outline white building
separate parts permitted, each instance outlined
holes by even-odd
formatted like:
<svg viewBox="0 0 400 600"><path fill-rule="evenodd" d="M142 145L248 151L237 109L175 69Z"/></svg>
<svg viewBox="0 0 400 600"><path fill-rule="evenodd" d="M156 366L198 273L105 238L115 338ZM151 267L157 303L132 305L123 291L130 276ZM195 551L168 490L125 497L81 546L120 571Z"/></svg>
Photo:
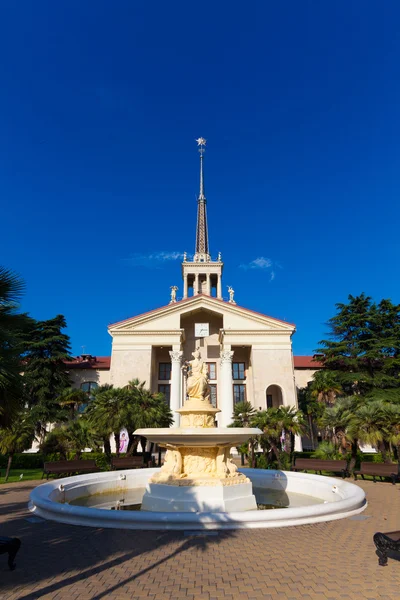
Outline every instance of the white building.
<svg viewBox="0 0 400 600"><path fill-rule="evenodd" d="M253 311L236 304L233 290L229 288L229 302L222 299L222 283L223 263L220 254L216 260L212 260L209 249L206 207L203 179L203 153L205 141L199 137L200 157L200 190L198 200L196 242L194 260L188 260L186 254L182 263L183 299L176 302L176 288L172 286L170 304L112 325L107 328L112 338L111 357L97 358L85 355L70 363L73 383L89 392L96 385L107 383L123 387L134 377L144 381L151 390L164 392L173 412L182 406L185 398L184 362L191 359L192 352L199 346L203 360L208 363L212 402L222 410L218 417L218 424L223 427L230 423L235 402L247 399L258 410L280 405L297 406L297 388L304 387L320 364L312 362L312 357L292 357L292 337L295 332L295 325ZM179 423L179 416L175 414L175 421Z"/></svg>

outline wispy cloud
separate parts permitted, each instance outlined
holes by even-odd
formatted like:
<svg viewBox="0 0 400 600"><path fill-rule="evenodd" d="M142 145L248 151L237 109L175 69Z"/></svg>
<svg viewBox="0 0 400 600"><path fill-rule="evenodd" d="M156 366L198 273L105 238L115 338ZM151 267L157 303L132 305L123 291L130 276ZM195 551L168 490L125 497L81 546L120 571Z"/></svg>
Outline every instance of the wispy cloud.
<svg viewBox="0 0 400 600"><path fill-rule="evenodd" d="M279 267L280 265L272 260L272 259L261 256L247 263L240 264L239 267L245 270L261 270L267 272L269 275L269 280L272 281L275 279L276 274L275 267Z"/></svg>
<svg viewBox="0 0 400 600"><path fill-rule="evenodd" d="M176 251L158 251L160 252L146 253L138 253L132 254L129 258L125 259L130 265L135 266L140 266L150 268L159 268L166 262L170 261L174 261L183 259L183 253Z"/></svg>

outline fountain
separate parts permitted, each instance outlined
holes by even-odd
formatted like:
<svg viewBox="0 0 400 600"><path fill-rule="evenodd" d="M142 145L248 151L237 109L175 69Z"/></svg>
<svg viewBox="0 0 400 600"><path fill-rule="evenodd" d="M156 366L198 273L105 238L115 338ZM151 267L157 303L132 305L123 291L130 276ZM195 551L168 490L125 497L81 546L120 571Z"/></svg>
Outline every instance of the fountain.
<svg viewBox="0 0 400 600"><path fill-rule="evenodd" d="M209 391L207 365L202 361L199 349L192 353L193 359L188 362L189 374L187 381L187 390L188 398L183 407L177 411L181 416L181 427L168 429L139 429L135 433L166 448L165 462L161 470L150 478L142 502L142 510L153 511L214 512L227 512L255 510L257 505L250 480L240 472L229 456L231 447L246 442L250 437L262 434L259 429L229 428L215 428L215 415L221 411L212 406L209 400Z"/></svg>
<svg viewBox="0 0 400 600"><path fill-rule="evenodd" d="M138 429L135 433L167 449L163 467L159 468L93 473L50 481L34 489L30 496L29 509L43 518L76 525L149 530L153 529L188 530L279 527L328 521L358 514L366 508L365 494L361 488L342 480L310 474L258 469L238 469L230 457L230 449L261 433L259 429L243 428L215 428L215 415L220 411L211 405L208 395L208 379L206 369L198 349L193 353L187 385L188 399L180 410L181 426L177 428ZM257 503L268 506L276 510L257 510Z"/></svg>

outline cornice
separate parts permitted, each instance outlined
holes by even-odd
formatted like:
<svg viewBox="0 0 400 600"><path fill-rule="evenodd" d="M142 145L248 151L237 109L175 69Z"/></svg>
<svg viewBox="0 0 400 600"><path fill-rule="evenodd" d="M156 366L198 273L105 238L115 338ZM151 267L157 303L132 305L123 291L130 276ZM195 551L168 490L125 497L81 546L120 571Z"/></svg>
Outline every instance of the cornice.
<svg viewBox="0 0 400 600"><path fill-rule="evenodd" d="M123 330L115 331L114 333L119 336L120 335L129 335L138 337L143 336L155 336L164 337L179 336L183 342L185 338L184 329L174 330L139 330L133 329L131 330Z"/></svg>

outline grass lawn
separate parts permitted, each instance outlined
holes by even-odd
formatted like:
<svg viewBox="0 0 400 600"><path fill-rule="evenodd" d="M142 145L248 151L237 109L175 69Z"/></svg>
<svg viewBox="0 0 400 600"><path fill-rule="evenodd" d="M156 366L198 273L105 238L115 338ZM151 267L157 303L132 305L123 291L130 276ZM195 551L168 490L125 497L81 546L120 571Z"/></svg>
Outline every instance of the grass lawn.
<svg viewBox="0 0 400 600"><path fill-rule="evenodd" d="M43 473L42 469L11 469L7 483L10 483L20 481L32 480L41 479ZM0 484L5 483L5 479L6 467L0 469ZM22 479L20 478L21 474L23 475Z"/></svg>

